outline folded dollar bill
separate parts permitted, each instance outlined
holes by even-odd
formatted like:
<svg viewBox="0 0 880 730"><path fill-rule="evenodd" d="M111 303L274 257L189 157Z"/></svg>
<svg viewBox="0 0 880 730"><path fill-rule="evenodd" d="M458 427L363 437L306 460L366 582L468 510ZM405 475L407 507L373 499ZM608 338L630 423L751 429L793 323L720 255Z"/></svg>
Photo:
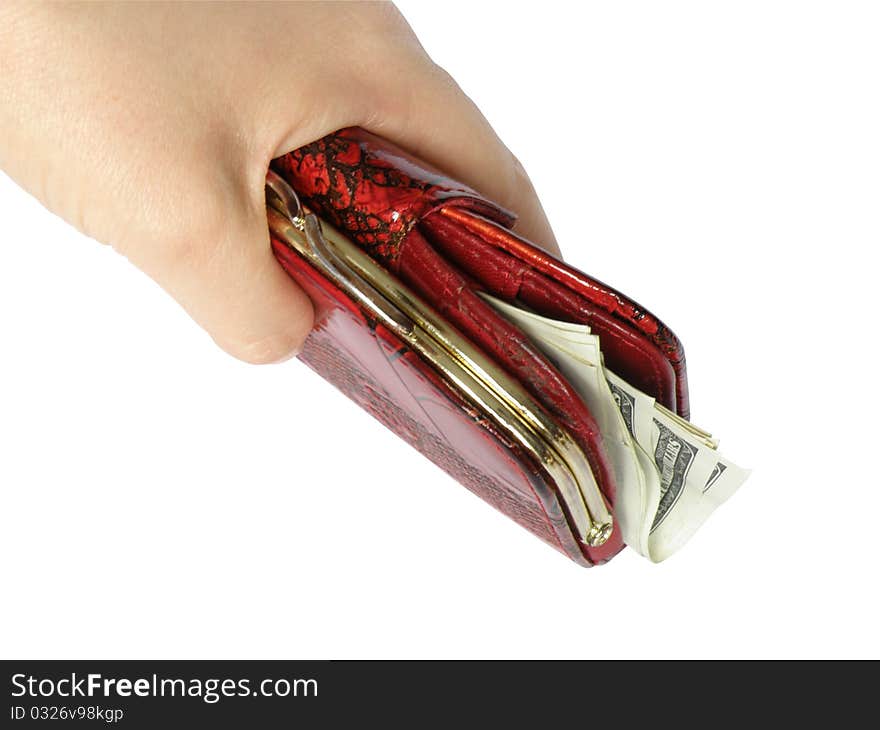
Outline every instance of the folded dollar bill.
<svg viewBox="0 0 880 730"><path fill-rule="evenodd" d="M730 497L746 479L749 472L736 465L718 452L718 441L707 432L667 409L604 367L599 338L585 325L558 321L538 315L484 294L487 302L526 333L573 386L590 409L601 430L618 486L616 510L625 542L640 554L656 562L662 561L681 547L716 508Z"/></svg>

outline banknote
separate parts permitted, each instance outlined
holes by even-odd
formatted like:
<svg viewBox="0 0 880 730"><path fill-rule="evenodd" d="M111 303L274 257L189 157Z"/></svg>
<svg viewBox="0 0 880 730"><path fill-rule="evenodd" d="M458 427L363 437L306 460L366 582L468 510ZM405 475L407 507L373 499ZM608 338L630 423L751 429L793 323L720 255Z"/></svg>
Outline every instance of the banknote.
<svg viewBox="0 0 880 730"><path fill-rule="evenodd" d="M620 412L625 425L631 436L635 436L634 430L635 410L635 400L632 395L621 388L616 384L609 380L609 389L611 390L613 398L617 407Z"/></svg>
<svg viewBox="0 0 880 730"><path fill-rule="evenodd" d="M700 451L685 438L679 438L670 428L655 417L652 423L658 435L654 450L653 458L660 475L660 501L650 531L654 532L677 502L687 482L689 474Z"/></svg>
<svg viewBox="0 0 880 730"><path fill-rule="evenodd" d="M626 401L632 397L617 387L607 376L601 354L599 338L583 325L560 322L525 311L501 301L486 297L488 301L524 331L562 373L588 406L600 429L618 489L615 511L625 542L644 555L648 554L649 529L659 498L659 478L648 455L637 444L634 437L635 404L627 411L618 406L617 397Z"/></svg>
<svg viewBox="0 0 880 730"><path fill-rule="evenodd" d="M657 561L663 560L684 544L715 509L735 492L748 476L748 471L739 467L717 451L717 442L705 431L669 414L650 398L612 373L607 374L627 402L635 403L633 432L639 446L650 454L654 469L659 476L659 500L650 525L647 557Z"/></svg>
<svg viewBox="0 0 880 730"><path fill-rule="evenodd" d="M615 511L620 522L625 542L642 555L656 561L663 560L684 544L715 508L733 494L749 474L717 452L718 441L707 431L680 417L606 368L602 357L600 339L588 326L546 318L486 295L487 301L524 331L562 373L591 410L602 432L619 489Z"/></svg>

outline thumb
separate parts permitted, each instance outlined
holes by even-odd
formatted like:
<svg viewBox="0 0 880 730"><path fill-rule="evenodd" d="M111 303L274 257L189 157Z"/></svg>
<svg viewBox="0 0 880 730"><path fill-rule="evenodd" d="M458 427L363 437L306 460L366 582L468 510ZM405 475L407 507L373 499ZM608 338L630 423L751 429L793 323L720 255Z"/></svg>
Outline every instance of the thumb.
<svg viewBox="0 0 880 730"><path fill-rule="evenodd" d="M185 239L161 248L165 252L134 263L153 278L181 304L195 321L204 328L220 347L238 359L257 364L280 362L297 355L313 323L313 307L307 296L284 271L272 253L261 186L258 195L256 191L243 202L238 195L228 196L226 201L201 206L198 216L200 223L186 225Z"/></svg>

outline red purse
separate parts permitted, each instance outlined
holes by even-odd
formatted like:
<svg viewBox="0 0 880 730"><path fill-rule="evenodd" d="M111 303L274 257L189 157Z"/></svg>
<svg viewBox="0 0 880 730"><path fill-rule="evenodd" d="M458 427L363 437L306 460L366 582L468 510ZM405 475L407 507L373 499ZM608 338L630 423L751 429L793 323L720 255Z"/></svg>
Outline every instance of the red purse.
<svg viewBox="0 0 880 730"><path fill-rule="evenodd" d="M676 336L652 314L622 294L571 267L510 231L515 216L386 142L360 129L344 129L273 161L267 184L272 245L280 264L313 300L317 318L300 357L314 370L477 495L581 565L605 563L625 546L614 508L618 489L598 423L575 388L524 332L482 297L485 293L547 317L588 325L600 338L607 368L684 419L689 415L684 352Z"/></svg>

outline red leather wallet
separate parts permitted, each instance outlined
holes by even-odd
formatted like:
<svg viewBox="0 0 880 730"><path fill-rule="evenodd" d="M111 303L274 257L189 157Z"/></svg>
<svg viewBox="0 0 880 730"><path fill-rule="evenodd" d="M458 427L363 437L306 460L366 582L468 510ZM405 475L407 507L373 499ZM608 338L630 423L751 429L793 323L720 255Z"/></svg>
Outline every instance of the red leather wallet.
<svg viewBox="0 0 880 730"><path fill-rule="evenodd" d="M384 140L359 129L344 129L272 161L270 189L288 184L307 208L341 233L400 284L409 304L423 307L466 340L527 393L538 411L572 439L587 461L608 514L614 515L616 486L597 423L573 387L521 330L492 308L478 293L483 292L548 317L589 325L600 337L606 364L614 372L679 415L689 417L684 353L676 336L652 314L619 292L571 267L510 231L515 216ZM572 504L542 455L522 446L468 387L407 339L408 331L377 315L363 300L290 244L290 220L304 225L296 210L286 216L270 215L273 249L282 266L315 302L316 322L300 356L310 367L477 495L583 566L605 562L623 548L620 528L612 518L599 526L593 497L593 532L578 528Z"/></svg>

